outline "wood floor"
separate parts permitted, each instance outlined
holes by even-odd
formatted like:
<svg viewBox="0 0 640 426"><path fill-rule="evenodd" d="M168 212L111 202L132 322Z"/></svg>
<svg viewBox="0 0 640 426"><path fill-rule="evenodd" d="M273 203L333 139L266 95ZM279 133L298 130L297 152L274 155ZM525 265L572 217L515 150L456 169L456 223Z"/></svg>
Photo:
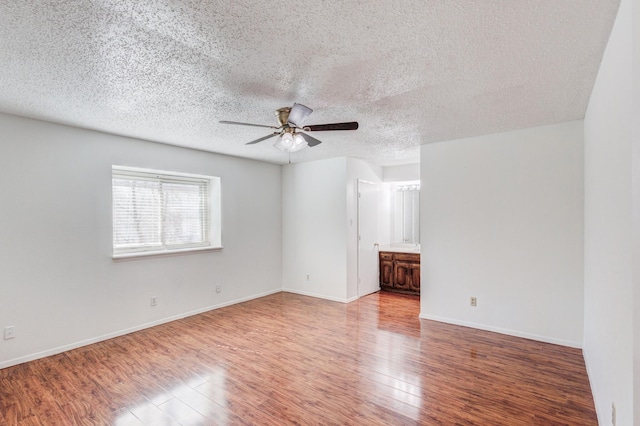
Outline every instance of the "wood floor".
<svg viewBox="0 0 640 426"><path fill-rule="evenodd" d="M0 425L62 425L85 424L116 425L308 425L597 425L597 420L581 351L574 349L419 319L419 300L416 296L376 293L347 305L288 293L282 293L202 314L36 361L0 370Z"/></svg>

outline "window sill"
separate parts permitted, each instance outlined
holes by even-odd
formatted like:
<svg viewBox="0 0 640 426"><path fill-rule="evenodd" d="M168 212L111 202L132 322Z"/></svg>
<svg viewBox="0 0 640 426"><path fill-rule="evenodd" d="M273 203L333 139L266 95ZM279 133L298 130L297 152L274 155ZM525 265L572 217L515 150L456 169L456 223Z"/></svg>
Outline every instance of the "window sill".
<svg viewBox="0 0 640 426"><path fill-rule="evenodd" d="M206 247L200 247L180 249L172 250L150 251L131 253L113 254L111 258L115 261L122 260L129 260L138 258L159 257L164 257L176 255L197 253L207 251L218 251L224 248L221 246L210 246Z"/></svg>

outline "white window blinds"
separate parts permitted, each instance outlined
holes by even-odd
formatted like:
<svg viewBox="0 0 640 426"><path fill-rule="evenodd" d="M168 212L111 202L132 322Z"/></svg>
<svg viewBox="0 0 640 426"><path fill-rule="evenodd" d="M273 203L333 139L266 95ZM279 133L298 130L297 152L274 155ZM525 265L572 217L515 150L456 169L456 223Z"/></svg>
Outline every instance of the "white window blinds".
<svg viewBox="0 0 640 426"><path fill-rule="evenodd" d="M211 245L209 239L209 179L114 169L112 175L113 237L113 246L114 254L150 251L168 251L196 247L206 247Z"/></svg>

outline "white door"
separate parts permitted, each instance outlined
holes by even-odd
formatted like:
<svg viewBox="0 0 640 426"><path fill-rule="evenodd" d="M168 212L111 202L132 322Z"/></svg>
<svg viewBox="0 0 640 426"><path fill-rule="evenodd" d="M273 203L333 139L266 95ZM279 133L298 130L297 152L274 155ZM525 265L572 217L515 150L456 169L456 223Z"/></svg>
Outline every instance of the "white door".
<svg viewBox="0 0 640 426"><path fill-rule="evenodd" d="M377 221L378 213L378 185L368 182L362 180L358 180L358 297L363 296L380 290L378 274L378 252L377 233L378 225Z"/></svg>

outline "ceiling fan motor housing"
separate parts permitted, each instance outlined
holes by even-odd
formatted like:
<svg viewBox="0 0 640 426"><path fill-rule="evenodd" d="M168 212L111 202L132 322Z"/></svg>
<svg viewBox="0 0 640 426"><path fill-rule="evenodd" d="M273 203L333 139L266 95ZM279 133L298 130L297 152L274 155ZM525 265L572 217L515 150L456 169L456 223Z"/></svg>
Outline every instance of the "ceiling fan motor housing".
<svg viewBox="0 0 640 426"><path fill-rule="evenodd" d="M284 107L275 111L275 114L280 125L280 126L284 126L287 124L289 115L291 108L289 107Z"/></svg>

